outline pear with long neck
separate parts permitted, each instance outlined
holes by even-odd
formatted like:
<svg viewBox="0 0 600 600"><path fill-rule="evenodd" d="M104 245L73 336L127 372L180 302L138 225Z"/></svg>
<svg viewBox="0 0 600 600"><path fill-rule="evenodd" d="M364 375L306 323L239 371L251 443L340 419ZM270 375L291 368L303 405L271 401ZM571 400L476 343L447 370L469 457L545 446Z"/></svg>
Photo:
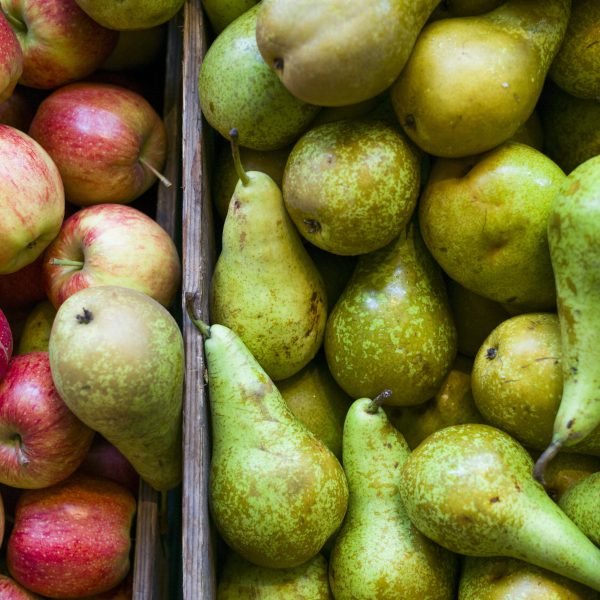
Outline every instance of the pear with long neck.
<svg viewBox="0 0 600 600"><path fill-rule="evenodd" d="M441 600L454 598L454 585L457 574L456 556L425 537L413 525L407 515L399 495L400 469L411 453L403 436L389 421L380 403L390 394L387 390L373 399L363 398L354 401L346 416L343 434L343 464L348 480L350 495L347 515L333 545L329 565L330 584L336 600L403 600L421 599Z"/></svg>
<svg viewBox="0 0 600 600"><path fill-rule="evenodd" d="M211 318L215 322L231 328L239 335L250 351L273 380L280 380L294 375L314 357L321 346L327 315L327 301L325 288L321 275L303 245L300 235L287 214L279 187L267 174L256 171L243 172L233 129L232 133L234 158L239 179L229 205L223 228L222 249L215 266L210 289Z"/></svg>
<svg viewBox="0 0 600 600"><path fill-rule="evenodd" d="M550 255L556 283L557 295L557 311L561 335L563 388L560 404L555 420L552 441L536 462L534 474L542 482L546 464L564 446L570 446L585 438L600 425L600 346L597 341L600 331L600 155L589 159L571 171L555 198L550 213L548 225L548 236Z"/></svg>
<svg viewBox="0 0 600 600"><path fill-rule="evenodd" d="M525 561L574 580L600 591L600 551L546 493L543 486L532 477L533 460L524 448L513 438L502 430L483 424L452 425L432 434L415 449L402 467L400 494L410 519L421 532L449 550L468 556L504 556Z"/></svg>
<svg viewBox="0 0 600 600"><path fill-rule="evenodd" d="M345 474L338 459L314 434L295 417L275 385L238 336L230 329L219 324L208 326L194 320L204 334L212 433L212 454L209 475L209 503L216 526L226 544L247 560L260 566L278 568L298 566L315 556L341 524L347 508L348 490Z"/></svg>

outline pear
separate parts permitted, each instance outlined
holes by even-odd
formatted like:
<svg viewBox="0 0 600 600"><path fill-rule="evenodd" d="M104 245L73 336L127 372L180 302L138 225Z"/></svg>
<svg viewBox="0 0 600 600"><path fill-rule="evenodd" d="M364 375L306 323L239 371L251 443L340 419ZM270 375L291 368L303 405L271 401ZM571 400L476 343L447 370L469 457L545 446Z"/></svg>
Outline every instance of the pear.
<svg viewBox="0 0 600 600"><path fill-rule="evenodd" d="M468 556L504 556L522 560L564 576L600 591L600 551L546 493L543 487L532 475L533 460L524 448L513 438L501 430L485 424L461 424L447 427L432 434L415 449L404 464L401 474L400 494L410 519L423 534L451 551Z"/></svg>
<svg viewBox="0 0 600 600"><path fill-rule="evenodd" d="M184 0L120 0L116 2L109 0L76 0L77 4L93 19L105 27L118 30L134 30L151 28L165 23L175 16L184 4Z"/></svg>
<svg viewBox="0 0 600 600"><path fill-rule="evenodd" d="M28 314L26 319L20 337L16 354L24 354L37 351L48 351L50 334L52 326L57 310L47 298L35 304Z"/></svg>
<svg viewBox="0 0 600 600"><path fill-rule="evenodd" d="M308 104L293 96L264 62L257 48L255 34L257 12L260 4L256 4L228 25L211 43L203 59L198 76L198 91L201 110L209 124L225 138L229 138L229 131L235 127L239 133L239 145L253 149L267 151L282 148L294 142L304 131L321 108Z"/></svg>
<svg viewBox="0 0 600 600"><path fill-rule="evenodd" d="M598 546L600 546L600 513L598 509L600 496L600 471L582 478L565 492L560 499L559 504L563 510L584 533L584 534Z"/></svg>
<svg viewBox="0 0 600 600"><path fill-rule="evenodd" d="M413 214L418 197L420 181L420 160L403 134L384 121L357 119L346 119L313 127L297 141L289 155L284 172L282 191L286 209L299 231L309 242L326 251L342 255L357 255L371 252L384 246L399 234Z"/></svg>
<svg viewBox="0 0 600 600"><path fill-rule="evenodd" d="M280 189L267 174L256 171L243 172L235 142L233 148L240 179L233 194L223 228L222 247L213 272L210 290L211 319L232 329L242 338L253 355L273 380L289 378L311 361L321 347L327 316L327 301L325 287L321 276L303 245L301 238L285 209Z"/></svg>
<svg viewBox="0 0 600 600"><path fill-rule="evenodd" d="M459 159L440 159L435 162L425 189L419 200L419 222L423 238L430 252L449 277L475 293L500 303L527 307L531 310L552 310L555 306L555 286L546 232L548 218L555 195L566 178L560 167L542 153L528 145L510 141L480 155Z"/></svg>
<svg viewBox="0 0 600 600"><path fill-rule="evenodd" d="M52 375L56 388L64 402L79 419L102 435L124 455L144 480L158 491L166 491L179 484L182 476L181 444L184 352L182 335L178 324L168 310L149 296L132 289L116 286L98 286L82 289L71 296L59 307L52 326L49 343L49 356Z"/></svg>
<svg viewBox="0 0 600 600"><path fill-rule="evenodd" d="M511 137L534 111L548 71L564 37L570 15L570 0L551 0L541 3L537 0L508 0L492 11L477 16L449 18L433 21L424 27L404 68L390 89L393 105L399 121L406 132L421 149L435 156L455 158L478 154L494 148Z"/></svg>
<svg viewBox="0 0 600 600"><path fill-rule="evenodd" d="M553 61L549 71L549 77L559 86L568 93L579 98L599 100L600 95L600 4L595 0L572 0L571 17L563 41L557 54Z"/></svg>
<svg viewBox="0 0 600 600"><path fill-rule="evenodd" d="M331 373L346 393L355 398L374 397L384 385L393 392L386 404L405 406L420 404L431 398L438 390L451 367L456 355L456 333L441 272L424 245L417 224L412 219L404 231L393 241L382 249L360 256L351 278L331 312L327 322L324 340L324 350Z"/></svg>
<svg viewBox="0 0 600 600"><path fill-rule="evenodd" d="M320 553L299 566L277 569L259 566L249 562L233 551L229 551L224 560L219 578L216 596L216 600L279 600L288 598L302 600L332 600L328 580L328 564L324 556Z"/></svg>
<svg viewBox="0 0 600 600"><path fill-rule="evenodd" d="M257 45L265 61L277 74L293 95L309 103L324 106L338 106L354 104L373 97L387 89L400 73L424 24L440 0L405 0L377 1L356 4L341 0L263 0L258 16L256 28Z"/></svg>
<svg viewBox="0 0 600 600"><path fill-rule="evenodd" d="M465 423L477 423L485 421L474 403L471 387L471 378L472 360L458 354L453 364L436 395L425 403L415 406L389 406L383 407L390 421L403 435L410 448L414 449L427 437L432 433L450 425Z"/></svg>
<svg viewBox="0 0 600 600"><path fill-rule="evenodd" d="M588 587L562 576L520 560L503 557L490 558L482 557L466 557L463 563L458 594L458 600L580 600L597 600L599 594Z"/></svg>
<svg viewBox="0 0 600 600"><path fill-rule="evenodd" d="M423 599L436 600L453 599L457 567L456 556L425 537L414 527L407 515L399 495L400 470L410 454L410 450L404 438L388 420L379 403L389 394L387 390L373 399L363 398L354 401L345 419L343 439L343 463L350 491L348 510L341 529L335 540L329 560L330 585L336 600L377 600Z"/></svg>
<svg viewBox="0 0 600 600"><path fill-rule="evenodd" d="M597 334L600 328L600 245L600 155L584 162L570 173L554 199L548 222L548 237L551 259L556 281L558 315L561 335L563 388L559 409L554 424L552 441L536 463L535 475L543 481L543 474L546 463L565 445L572 445L583 439L600 426L600 349L597 342Z"/></svg>
<svg viewBox="0 0 600 600"><path fill-rule="evenodd" d="M212 452L209 474L209 504L215 525L225 543L247 560L259 566L274 568L296 567L308 561L321 551L326 541L341 525L348 504L348 485L342 466L333 453L291 411L278 389L238 335L233 330L219 324L208 326L195 318L188 306L191 319L203 333L212 431Z"/></svg>
<svg viewBox="0 0 600 600"><path fill-rule="evenodd" d="M213 34L219 34L232 22L237 18L246 12L256 4L258 0L201 0L202 7L212 28Z"/></svg>
<svg viewBox="0 0 600 600"><path fill-rule="evenodd" d="M593 473L600 471L600 456L594 456L585 454L573 453L559 453L548 465L545 472L545 488L548 494L557 502L559 502L564 493L582 479ZM530 451L534 460L538 458L540 452Z"/></svg>

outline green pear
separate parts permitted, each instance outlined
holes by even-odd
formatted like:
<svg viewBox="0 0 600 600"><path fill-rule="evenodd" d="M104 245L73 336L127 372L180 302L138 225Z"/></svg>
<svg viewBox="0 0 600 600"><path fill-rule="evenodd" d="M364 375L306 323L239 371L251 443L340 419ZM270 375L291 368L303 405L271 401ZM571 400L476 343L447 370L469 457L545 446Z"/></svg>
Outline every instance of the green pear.
<svg viewBox="0 0 600 600"><path fill-rule="evenodd" d="M16 354L24 354L37 351L48 351L51 328L56 314L56 309L50 301L46 299L35 304L28 314L23 327L19 340Z"/></svg>
<svg viewBox="0 0 600 600"><path fill-rule="evenodd" d="M467 556L503 556L522 560L564 576L600 591L600 551L546 493L543 487L532 475L533 460L524 448L513 438L501 430L485 424L461 424L447 427L432 434L415 449L404 464L401 474L400 495L411 520L423 534L449 550Z"/></svg>
<svg viewBox="0 0 600 600"><path fill-rule="evenodd" d="M600 513L599 509L600 489L600 471L581 479L565 492L559 501L559 505L563 510L584 533L584 534L598 546L600 546Z"/></svg>
<svg viewBox="0 0 600 600"><path fill-rule="evenodd" d="M570 173L554 198L548 222L548 239L551 259L556 281L558 315L561 335L563 388L559 409L554 424L552 441L536 463L535 475L542 480L545 465L564 446L574 445L600 426L600 349L597 342L597 334L600 328L600 243L600 155L584 162Z"/></svg>
<svg viewBox="0 0 600 600"><path fill-rule="evenodd" d="M404 438L390 422L379 404L388 392L387 390L374 399L362 398L354 401L345 419L343 438L343 463L349 486L349 499L348 510L341 529L335 540L329 560L329 572L331 589L336 600L388 600L411 599L453 600L458 563L455 555L423 536L414 526L406 514L399 495L400 470L410 454L410 450Z"/></svg>
<svg viewBox="0 0 600 600"><path fill-rule="evenodd" d="M232 22L237 18L246 12L256 4L258 0L201 0L201 4L212 28L213 34L219 34Z"/></svg>
<svg viewBox="0 0 600 600"><path fill-rule="evenodd" d="M353 398L374 397L384 385L393 392L386 404L405 406L419 404L431 398L438 390L451 367L456 355L456 333L441 272L424 245L415 221L411 221L400 235L384 248L361 256L347 285L331 312L327 322L324 340L324 348L330 371L340 386Z"/></svg>
<svg viewBox="0 0 600 600"><path fill-rule="evenodd" d="M572 0L571 17L563 41L557 54L553 61L549 71L549 77L559 86L568 93L579 98L599 100L600 96L600 4L595 0Z"/></svg>
<svg viewBox="0 0 600 600"><path fill-rule="evenodd" d="M457 600L598 600L598 593L590 588L565 577L520 560L503 557L465 557L462 569Z"/></svg>
<svg viewBox="0 0 600 600"><path fill-rule="evenodd" d="M346 119L313 127L298 140L290 152L284 172L282 191L286 209L299 231L309 242L329 252L344 255L357 255L371 252L384 246L397 236L413 214L417 201L420 182L420 164L418 156L403 134L384 121Z"/></svg>
<svg viewBox="0 0 600 600"><path fill-rule="evenodd" d="M210 289L210 309L211 319L232 329L239 335L254 356L273 380L280 380L292 376L312 360L321 346L327 317L327 303L325 287L322 278L303 245L302 240L285 209L280 189L267 174L256 171L244 172L236 151L235 160L240 178L231 200L222 233L222 247L214 268ZM233 144L234 153L238 145Z"/></svg>
<svg viewBox="0 0 600 600"><path fill-rule="evenodd" d="M111 0L76 0L77 4L93 19L105 27L118 30L134 30L151 28L166 22L175 16L183 6L185 0L119 0L115 2Z"/></svg>
<svg viewBox="0 0 600 600"><path fill-rule="evenodd" d="M471 376L472 360L458 354L453 364L436 395L425 403L415 406L388 406L384 407L390 421L404 436L410 448L414 449L427 437L432 433L450 425L465 423L477 423L485 421L474 403L471 387Z"/></svg>
<svg viewBox="0 0 600 600"><path fill-rule="evenodd" d="M181 447L184 351L182 334L178 324L166 308L147 295L132 289L115 286L98 286L82 289L71 296L59 307L52 326L49 343L49 359L54 383L62 399L79 419L102 435L122 453L146 482L159 491L169 490L180 483L182 476L182 452Z"/></svg>
<svg viewBox="0 0 600 600"><path fill-rule="evenodd" d="M333 453L294 415L276 386L236 333L227 327L217 324L208 326L189 315L203 333L205 351L212 433L212 452L208 481L210 510L217 529L228 546L249 561L262 567L285 568L302 565L320 552L326 542L341 524L347 508L348 486L342 466Z"/></svg>
<svg viewBox="0 0 600 600"><path fill-rule="evenodd" d="M313 104L324 106L339 106L357 103L375 96L387 89L400 73L424 24L440 0L395 0L353 4L343 0L262 0L256 27L256 35L258 47L266 63L274 70L294 96Z"/></svg>
<svg viewBox="0 0 600 600"><path fill-rule="evenodd" d="M328 580L328 564L324 556L320 553L302 564L295 567L277 569L256 565L248 561L233 551L229 551L224 559L218 582L216 600L282 600L287 598L302 600L332 600Z"/></svg>
<svg viewBox="0 0 600 600"><path fill-rule="evenodd" d="M435 156L457 158L485 152L508 140L534 111L548 71L564 37L570 14L570 0L551 0L541 3L537 0L508 0L492 11L478 16L449 18L433 21L424 27L404 68L390 90L394 109L405 131L421 149Z"/></svg>
<svg viewBox="0 0 600 600"><path fill-rule="evenodd" d="M342 456L342 436L344 421L348 409L351 403L351 399L339 386L330 373L323 356L320 352L313 360L300 371L291 377L277 382L277 386L284 399L296 417L301 421L341 460Z"/></svg>
<svg viewBox="0 0 600 600"><path fill-rule="evenodd" d="M439 159L434 164L426 187L419 201L419 222L423 238L430 252L449 277L475 293L500 303L529 307L531 311L553 309L555 305L555 287L546 231L548 218L554 198L566 176L558 166L541 152L527 145L516 142L507 142L484 154L460 159Z"/></svg>
<svg viewBox="0 0 600 600"><path fill-rule="evenodd" d="M544 486L547 492L555 501L559 502L563 494L580 480L587 476L600 470L600 456L594 456L585 454L573 453L559 453L547 466L545 473L545 482ZM535 461L539 456L539 452L529 450Z"/></svg>
<svg viewBox="0 0 600 600"><path fill-rule="evenodd" d="M321 108L308 104L293 96L265 63L257 49L255 34L257 11L261 4L256 4L232 22L217 36L209 47L200 67L198 77L198 91L201 110L209 124L224 137L228 138L230 129L236 127L239 133L239 144L250 149L267 151L285 147L298 139Z"/></svg>
<svg viewBox="0 0 600 600"><path fill-rule="evenodd" d="M570 95L548 80L541 97L538 106L544 134L544 152L568 174L579 165L594 156L600 154L600 102L596 99L581 99Z"/></svg>

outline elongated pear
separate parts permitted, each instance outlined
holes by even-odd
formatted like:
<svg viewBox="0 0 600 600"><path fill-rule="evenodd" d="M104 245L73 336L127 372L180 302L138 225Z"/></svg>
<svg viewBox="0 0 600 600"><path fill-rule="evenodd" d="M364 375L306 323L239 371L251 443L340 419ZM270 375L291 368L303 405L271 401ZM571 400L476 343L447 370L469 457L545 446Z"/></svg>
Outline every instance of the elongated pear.
<svg viewBox="0 0 600 600"><path fill-rule="evenodd" d="M239 179L230 202L222 233L222 248L214 269L210 291L211 318L214 322L227 326L238 334L259 363L273 380L280 380L294 375L315 356L321 345L327 317L327 301L325 287L321 275L306 250L299 234L285 210L281 190L269 176L259 171L244 172L234 143Z"/></svg>
<svg viewBox="0 0 600 600"><path fill-rule="evenodd" d="M452 551L468 556L504 556L525 561L572 579L600 592L600 551L546 493L543 486L532 477L533 459L519 443L500 429L484 424L462 424L448 427L432 434L415 449L402 467L400 493L410 519L422 533Z"/></svg>
<svg viewBox="0 0 600 600"><path fill-rule="evenodd" d="M341 465L335 456L290 410L278 389L239 337L230 328L217 324L207 326L192 318L203 332L207 368L212 432L212 454L209 475L209 503L216 526L226 544L247 560L262 567L283 568L298 566L314 557L340 525L346 512L348 497L347 481Z"/></svg>
<svg viewBox="0 0 600 600"><path fill-rule="evenodd" d="M568 176L554 199L548 222L548 238L551 259L556 281L558 318L560 327L562 354L563 390L559 408L554 423L552 442L536 462L535 476L542 481L546 463L564 446L572 445L583 439L600 425L600 346L598 342L600 326L600 155L589 159L574 169Z"/></svg>
<svg viewBox="0 0 600 600"><path fill-rule="evenodd" d="M346 416L343 438L343 464L348 480L350 496L347 515L333 545L329 563L330 586L336 600L441 600L454 598L454 588L458 565L455 555L422 535L413 525L407 515L399 495L401 467L410 455L410 450L403 436L390 422L380 405L388 390L373 399L363 398L354 401Z"/></svg>

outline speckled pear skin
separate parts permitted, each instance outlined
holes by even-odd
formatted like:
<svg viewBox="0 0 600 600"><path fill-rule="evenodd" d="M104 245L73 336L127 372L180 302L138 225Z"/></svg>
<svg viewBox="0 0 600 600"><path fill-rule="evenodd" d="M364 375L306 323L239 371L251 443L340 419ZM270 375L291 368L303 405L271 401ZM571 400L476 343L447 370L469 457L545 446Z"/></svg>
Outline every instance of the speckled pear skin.
<svg viewBox="0 0 600 600"><path fill-rule="evenodd" d="M450 550L468 556L504 556L519 559L568 577L600 592L600 551L566 515L532 476L533 461L523 447L505 432L485 424L465 424L451 426L432 434L415 449L402 467L400 493L410 519L421 532Z"/></svg>
<svg viewBox="0 0 600 600"><path fill-rule="evenodd" d="M218 34L222 31L232 22L256 4L258 0L202 0L201 4L211 25L213 33Z"/></svg>
<svg viewBox="0 0 600 600"><path fill-rule="evenodd" d="M238 554L230 551L225 557L219 579L216 600L280 600L287 599L314 600L329 600L333 598L330 591L328 580L328 564L324 555L320 553L301 565L294 567L277 569L259 566L247 561Z"/></svg>
<svg viewBox="0 0 600 600"><path fill-rule="evenodd" d="M520 560L503 557L466 557L463 562L457 600L597 600L599 594L590 588L565 577Z"/></svg>
<svg viewBox="0 0 600 600"><path fill-rule="evenodd" d="M207 365L213 443L209 479L209 503L216 526L225 542L247 560L261 566L277 568L295 567L314 557L341 524L347 508L348 488L345 474L339 461L327 447L294 416L275 385L236 334L227 327L216 324L211 326L204 343Z"/></svg>
<svg viewBox="0 0 600 600"><path fill-rule="evenodd" d="M456 332L441 271L425 247L416 224L412 220L403 232L386 247L360 257L351 278L330 314L325 331L324 348L330 371L340 386L353 398L374 397L385 387L391 389L393 395L385 401L386 405L408 406L422 403L431 398L437 391L456 357Z"/></svg>
<svg viewBox="0 0 600 600"><path fill-rule="evenodd" d="M115 2L111 0L76 0L78 5L96 21L109 29L126 30L150 28L165 23L174 16L184 4L184 0L119 0Z"/></svg>
<svg viewBox="0 0 600 600"><path fill-rule="evenodd" d="M182 450L181 446L184 354L183 338L179 326L167 309L147 295L132 289L115 286L97 286L83 289L68 298L59 308L54 319L49 340L49 356L53 380L62 399L79 419L101 434L125 456L144 480L159 491L171 489L180 483L182 475Z"/></svg>
<svg viewBox="0 0 600 600"><path fill-rule="evenodd" d="M266 65L257 48L255 35L256 17L260 4L256 4L226 27L209 46L200 68L198 79L200 108L209 124L224 137L228 138L229 131L234 127L238 129L240 146L266 151L282 148L296 140L307 127L319 111L320 107L308 104L293 96L283 85L275 73Z"/></svg>
<svg viewBox="0 0 600 600"><path fill-rule="evenodd" d="M559 504L566 514L570 517L592 542L600 547L600 471L589 475L581 479L566 491L560 499Z"/></svg>
<svg viewBox="0 0 600 600"><path fill-rule="evenodd" d="M336 600L410 600L418 598L425 600L453 600L458 563L455 555L424 536L414 527L407 515L399 495L400 469L410 454L410 450L404 438L388 420L382 408L376 406L376 412L369 412L372 399L362 398L355 401L350 408L345 421L343 443L343 463L350 491L348 510L341 529L335 539L329 561L330 586Z"/></svg>
<svg viewBox="0 0 600 600"><path fill-rule="evenodd" d="M304 247L300 236L285 210L280 189L268 175L256 171L248 171L248 185L238 182L231 200L222 233L222 248L214 268L210 291L211 320L235 330L256 359L273 380L280 380L294 375L313 358L321 346L327 317L327 301L325 288L321 275Z"/></svg>

